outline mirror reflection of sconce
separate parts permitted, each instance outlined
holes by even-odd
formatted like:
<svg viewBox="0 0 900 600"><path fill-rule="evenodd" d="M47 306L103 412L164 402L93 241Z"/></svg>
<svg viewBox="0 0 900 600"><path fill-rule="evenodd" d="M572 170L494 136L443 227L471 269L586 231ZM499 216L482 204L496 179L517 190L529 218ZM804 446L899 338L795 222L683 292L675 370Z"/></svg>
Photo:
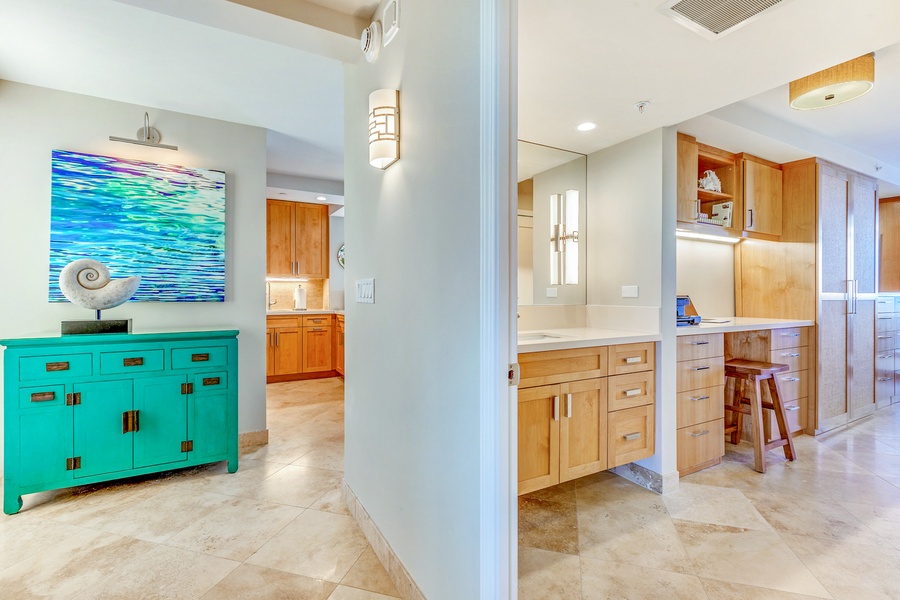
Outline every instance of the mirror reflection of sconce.
<svg viewBox="0 0 900 600"><path fill-rule="evenodd" d="M578 248L579 196L578 190L568 190L563 194L552 194L550 199L550 285L557 285L578 284Z"/></svg>

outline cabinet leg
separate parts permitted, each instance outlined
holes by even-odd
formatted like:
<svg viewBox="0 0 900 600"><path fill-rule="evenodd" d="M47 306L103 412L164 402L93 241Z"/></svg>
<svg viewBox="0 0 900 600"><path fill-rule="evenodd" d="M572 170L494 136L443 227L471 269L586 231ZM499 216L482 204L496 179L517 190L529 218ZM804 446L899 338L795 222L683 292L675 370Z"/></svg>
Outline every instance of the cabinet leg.
<svg viewBox="0 0 900 600"><path fill-rule="evenodd" d="M8 494L4 494L4 513L8 515L16 514L22 507L23 503L21 495L17 495L13 493Z"/></svg>
<svg viewBox="0 0 900 600"><path fill-rule="evenodd" d="M228 472L231 473L235 473L238 469L238 459L236 456L228 460Z"/></svg>

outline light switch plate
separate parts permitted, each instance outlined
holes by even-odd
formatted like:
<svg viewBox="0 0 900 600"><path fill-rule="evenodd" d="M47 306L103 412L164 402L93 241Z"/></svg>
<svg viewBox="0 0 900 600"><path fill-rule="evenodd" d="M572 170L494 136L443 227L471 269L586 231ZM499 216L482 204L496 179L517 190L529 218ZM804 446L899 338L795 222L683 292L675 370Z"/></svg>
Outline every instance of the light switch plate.
<svg viewBox="0 0 900 600"><path fill-rule="evenodd" d="M621 286L621 298L639 298L639 287L635 285L630 285L628 286Z"/></svg>
<svg viewBox="0 0 900 600"><path fill-rule="evenodd" d="M546 297L549 298L554 298L558 297L558 292L557 288L553 287L548 287L550 288L546 288Z"/></svg>
<svg viewBox="0 0 900 600"><path fill-rule="evenodd" d="M356 283L356 302L359 303L375 304L374 295L374 278L369 278L367 279L359 279Z"/></svg>

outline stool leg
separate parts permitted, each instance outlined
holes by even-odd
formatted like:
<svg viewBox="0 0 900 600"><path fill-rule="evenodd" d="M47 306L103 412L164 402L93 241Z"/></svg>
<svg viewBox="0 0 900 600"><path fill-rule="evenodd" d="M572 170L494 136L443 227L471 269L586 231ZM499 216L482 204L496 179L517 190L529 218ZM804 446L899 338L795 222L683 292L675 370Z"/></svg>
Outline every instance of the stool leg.
<svg viewBox="0 0 900 600"><path fill-rule="evenodd" d="M768 383L769 391L773 407L781 438L787 441L783 448L785 456L789 461L794 461L796 456L791 433L789 429L786 412L783 404L781 400L781 392L777 377L773 376Z"/></svg>
<svg viewBox="0 0 900 600"><path fill-rule="evenodd" d="M761 388L759 379L752 374L750 377L752 385L750 397L750 407L753 432L754 452L754 469L761 473L766 473L765 450L765 442L762 424L762 416Z"/></svg>
<svg viewBox="0 0 900 600"><path fill-rule="evenodd" d="M742 400L746 394L747 380L742 378L737 381L735 392L733 399L733 407L736 409L734 422L736 426L735 430L731 433L731 440L733 444L739 444L741 440L743 431L743 413L741 409Z"/></svg>
<svg viewBox="0 0 900 600"><path fill-rule="evenodd" d="M763 412L763 435L764 433L763 441L767 444L772 441L771 424L771 420L768 413L764 407ZM772 379L771 377L766 380L766 383L762 385L762 391L764 395L767 394L771 395L769 391ZM761 404L766 400L762 396L760 399ZM769 400L771 404L771 397L770 397Z"/></svg>

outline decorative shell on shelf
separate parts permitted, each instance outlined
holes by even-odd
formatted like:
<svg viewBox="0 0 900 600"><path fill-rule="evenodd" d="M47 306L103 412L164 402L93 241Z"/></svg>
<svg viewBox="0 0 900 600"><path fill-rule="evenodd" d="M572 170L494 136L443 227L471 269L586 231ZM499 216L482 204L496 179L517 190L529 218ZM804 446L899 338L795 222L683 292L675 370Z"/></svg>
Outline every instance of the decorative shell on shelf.
<svg viewBox="0 0 900 600"><path fill-rule="evenodd" d="M716 173L711 170L707 170L703 173L703 177L699 181L699 187L705 190L707 190L721 193L721 182Z"/></svg>
<svg viewBox="0 0 900 600"><path fill-rule="evenodd" d="M74 304L93 310L104 310L118 306L129 300L133 296L141 281L140 275L121 279L111 280L107 266L100 262L92 259L80 259L71 262L62 269L59 278L59 287L65 297Z"/></svg>

